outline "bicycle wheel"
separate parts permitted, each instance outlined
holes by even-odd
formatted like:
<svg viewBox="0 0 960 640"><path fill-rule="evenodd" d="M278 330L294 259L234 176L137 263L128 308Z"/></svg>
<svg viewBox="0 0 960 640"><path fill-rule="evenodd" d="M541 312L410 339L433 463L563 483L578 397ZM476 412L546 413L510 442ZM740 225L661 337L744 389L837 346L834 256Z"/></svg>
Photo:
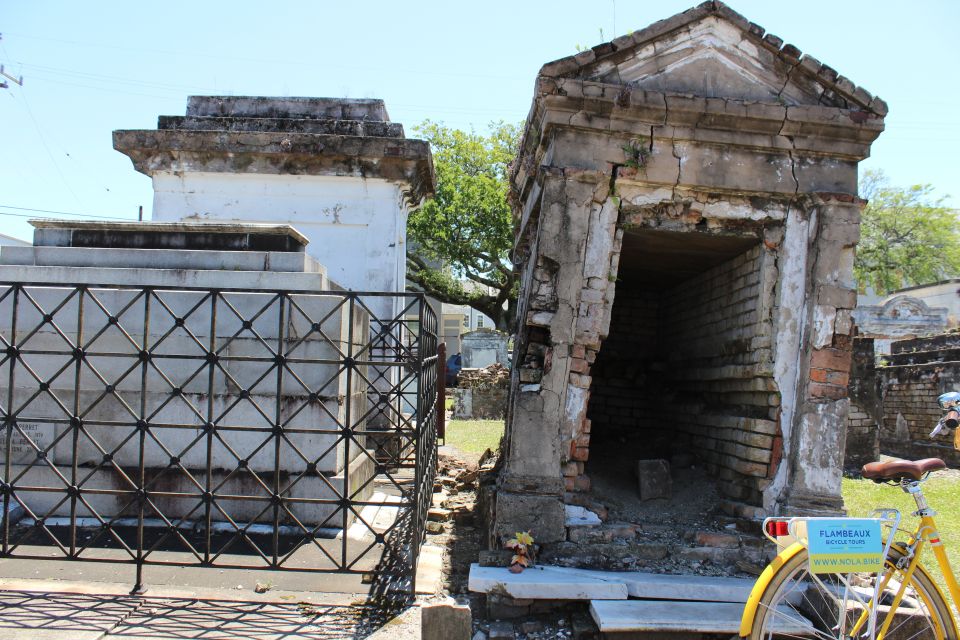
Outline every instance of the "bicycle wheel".
<svg viewBox="0 0 960 640"><path fill-rule="evenodd" d="M750 635L750 640L767 640L783 638L815 638L819 640L844 640L850 638L869 638L865 614L878 579L885 586L881 593L876 622L877 638L886 619L891 618L884 640L957 640L957 633L949 607L926 573L916 570L906 587L903 599L894 611L891 606L902 582L902 573L895 565L904 552L892 547L883 574L810 574L806 548L799 552L782 566L774 576L760 600Z"/></svg>

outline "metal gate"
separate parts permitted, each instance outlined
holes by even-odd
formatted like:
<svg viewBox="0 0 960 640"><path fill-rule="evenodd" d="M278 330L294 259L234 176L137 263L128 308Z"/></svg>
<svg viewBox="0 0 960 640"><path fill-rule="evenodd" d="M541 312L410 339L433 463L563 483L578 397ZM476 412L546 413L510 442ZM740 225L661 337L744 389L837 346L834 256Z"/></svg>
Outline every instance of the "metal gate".
<svg viewBox="0 0 960 640"><path fill-rule="evenodd" d="M135 564L137 591L143 587L143 566L154 564L349 573L389 573L390 580L411 594L436 468L436 401L439 378L437 320L422 294L243 290L100 285L60 285L0 282L0 401L3 516L0 544L1 556Z"/></svg>

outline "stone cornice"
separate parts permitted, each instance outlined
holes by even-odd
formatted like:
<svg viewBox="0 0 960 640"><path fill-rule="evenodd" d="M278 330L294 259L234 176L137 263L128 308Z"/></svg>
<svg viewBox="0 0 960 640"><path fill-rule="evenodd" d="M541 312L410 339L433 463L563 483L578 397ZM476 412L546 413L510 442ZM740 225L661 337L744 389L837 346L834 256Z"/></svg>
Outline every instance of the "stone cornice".
<svg viewBox="0 0 960 640"><path fill-rule="evenodd" d="M162 233L171 234L182 233L278 236L290 238L294 243L305 246L309 243L309 239L291 225L234 221L227 222L207 221L185 221L169 222L74 220L42 219L32 219L27 222L36 229L47 229L69 231L115 232L136 233Z"/></svg>
<svg viewBox="0 0 960 640"><path fill-rule="evenodd" d="M113 132L114 148L130 157L137 171L151 176L158 172L196 172L352 176L383 179L406 184L405 196L412 207L434 192L434 176L431 152L426 142L413 139L284 132L214 131L165 130L119 130Z"/></svg>
<svg viewBox="0 0 960 640"><path fill-rule="evenodd" d="M596 131L625 138L656 134L703 143L745 147L763 151L797 152L801 154L830 156L856 161L867 158L872 143L884 129L883 117L859 110L824 106L790 106L774 103L714 98L656 92L627 86L566 78L539 77L520 151L511 168L511 185L516 195L523 193L526 184L541 163L545 145L554 129L566 128Z"/></svg>

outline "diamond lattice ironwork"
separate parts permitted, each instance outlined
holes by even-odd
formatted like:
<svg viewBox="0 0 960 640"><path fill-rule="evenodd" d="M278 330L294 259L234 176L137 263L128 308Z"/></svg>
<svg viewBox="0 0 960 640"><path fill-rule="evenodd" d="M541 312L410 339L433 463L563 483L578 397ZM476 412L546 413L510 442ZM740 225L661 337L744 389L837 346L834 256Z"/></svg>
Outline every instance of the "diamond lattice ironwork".
<svg viewBox="0 0 960 640"><path fill-rule="evenodd" d="M0 405L3 515L0 556L133 563L141 587L144 565L167 564L386 575L412 593L417 555L422 542L436 467L437 388L441 381L436 317L420 294L150 288L112 285L77 286L0 282ZM396 311L390 318L375 317L386 296Z"/></svg>

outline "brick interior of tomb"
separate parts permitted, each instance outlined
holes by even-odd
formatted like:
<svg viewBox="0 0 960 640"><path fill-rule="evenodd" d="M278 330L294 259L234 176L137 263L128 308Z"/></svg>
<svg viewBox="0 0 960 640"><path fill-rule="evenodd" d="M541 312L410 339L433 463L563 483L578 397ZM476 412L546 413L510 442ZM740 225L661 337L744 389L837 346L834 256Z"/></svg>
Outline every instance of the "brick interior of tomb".
<svg viewBox="0 0 960 640"><path fill-rule="evenodd" d="M592 384L587 416L590 424L589 458L584 471L596 487L637 490L636 460L661 458L673 461L674 483L706 482L700 493L716 497L718 509L729 511L730 504L761 506L761 487L767 477L774 447L774 428L779 402L771 371L771 322L760 301L763 252L755 239L660 232L627 233L622 251L610 330L591 368ZM683 492L674 490L676 500Z"/></svg>

